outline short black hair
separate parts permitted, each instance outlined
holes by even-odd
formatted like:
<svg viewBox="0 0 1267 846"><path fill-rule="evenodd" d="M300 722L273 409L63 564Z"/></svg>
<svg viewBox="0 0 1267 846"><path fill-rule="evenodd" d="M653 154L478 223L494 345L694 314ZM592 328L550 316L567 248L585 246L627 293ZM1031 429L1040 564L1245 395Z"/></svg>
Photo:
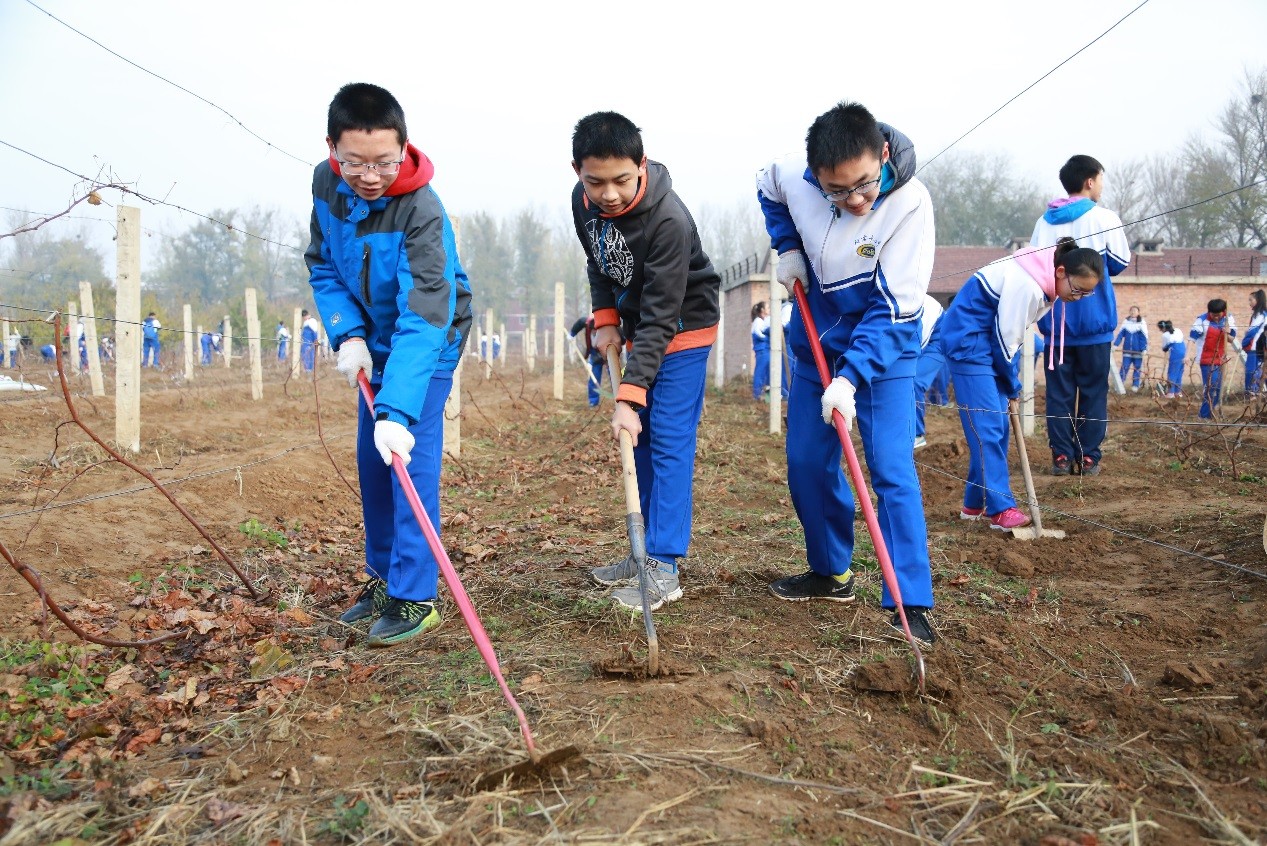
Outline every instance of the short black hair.
<svg viewBox="0 0 1267 846"><path fill-rule="evenodd" d="M580 119L575 126L572 141L573 164L579 166L585 158L607 159L614 158L628 158L640 166L644 157L644 149L639 127L626 117L613 111L604 111L590 114Z"/></svg>
<svg viewBox="0 0 1267 846"><path fill-rule="evenodd" d="M1173 323L1168 320L1159 321L1157 325L1160 330L1164 332L1170 332L1174 331Z"/></svg>
<svg viewBox="0 0 1267 846"><path fill-rule="evenodd" d="M345 131L354 130L369 132L385 129L395 130L402 146L406 143L408 136L403 108L393 95L382 87L368 83L349 83L341 88L331 102L328 111L327 134L332 143L337 144Z"/></svg>
<svg viewBox="0 0 1267 846"><path fill-rule="evenodd" d="M1220 298L1210 299L1207 305L1207 312L1213 314L1224 313L1227 309L1227 304L1225 300Z"/></svg>
<svg viewBox="0 0 1267 846"><path fill-rule="evenodd" d="M861 104L848 101L842 101L831 109L817 117L807 132L806 139L807 162L812 173L835 167L843 162L855 160L868 152L880 159L886 141L874 116Z"/></svg>
<svg viewBox="0 0 1267 846"><path fill-rule="evenodd" d="M1103 260L1100 253L1091 248L1079 247L1073 238L1066 236L1060 238L1057 242L1053 258L1054 266L1063 267L1068 275L1079 276L1093 275L1098 278L1103 276Z"/></svg>
<svg viewBox="0 0 1267 846"><path fill-rule="evenodd" d="M1059 179L1066 192L1071 195L1082 191L1088 179L1092 179L1104 171L1102 164L1093 157L1086 155L1073 155L1059 171Z"/></svg>

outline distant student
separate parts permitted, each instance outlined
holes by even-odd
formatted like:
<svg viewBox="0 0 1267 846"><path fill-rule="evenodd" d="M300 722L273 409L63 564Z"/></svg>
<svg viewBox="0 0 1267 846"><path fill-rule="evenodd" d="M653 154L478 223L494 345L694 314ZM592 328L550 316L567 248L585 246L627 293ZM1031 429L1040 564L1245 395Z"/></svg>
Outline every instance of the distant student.
<svg viewBox="0 0 1267 846"><path fill-rule="evenodd" d="M1261 288L1250 294L1251 319L1242 342L1242 349L1246 353L1245 366L1245 391L1250 394L1258 394L1261 381L1263 361L1258 352L1259 338L1267 324L1267 294Z"/></svg>
<svg viewBox="0 0 1267 846"><path fill-rule="evenodd" d="M926 405L930 402L942 405L947 403L944 386L934 393L933 385L948 370L940 336L940 324L944 314L943 306L933 297L926 295L921 322L921 351L917 365L914 387L916 407L914 448L918 449L928 444L925 435L925 419Z"/></svg>
<svg viewBox="0 0 1267 846"><path fill-rule="evenodd" d="M279 361L284 361L287 357L288 350L291 334L282 321L279 321L276 329L276 339L278 347L277 357Z"/></svg>
<svg viewBox="0 0 1267 846"><path fill-rule="evenodd" d="M1092 476L1100 472L1101 446L1107 431L1107 395L1112 342L1117 325L1116 297L1111 279L1129 265L1130 249L1118 214L1098 205L1104 186L1104 168L1095 158L1076 154L1060 169L1059 178L1068 196L1053 200L1035 226L1030 242L1036 248L1054 246L1061 237L1072 237L1081 245L1101 252L1105 271L1093 294L1081 300L1057 305L1037 324L1049 350L1046 377L1046 411L1053 475L1083 474ZM1055 345L1060 346L1060 356L1052 356L1049 349Z"/></svg>
<svg viewBox="0 0 1267 846"><path fill-rule="evenodd" d="M56 349L55 345L50 343L40 347L40 353L43 361L47 363L53 363L56 359Z"/></svg>
<svg viewBox="0 0 1267 846"><path fill-rule="evenodd" d="M301 333L301 362L305 371L312 371L315 366L316 353L319 336L319 325L315 318L305 309L301 313L302 324Z"/></svg>
<svg viewBox="0 0 1267 846"><path fill-rule="evenodd" d="M502 347L501 339L499 333L494 333L491 338L492 348L492 360L497 361L500 359Z"/></svg>
<svg viewBox="0 0 1267 846"><path fill-rule="evenodd" d="M762 301L755 304L751 310L751 336L755 362L753 372L752 391L753 399L759 401L763 400L765 391L769 389L770 373L770 323L766 303Z"/></svg>
<svg viewBox="0 0 1267 846"><path fill-rule="evenodd" d="M1017 509L1008 475L1009 403L1020 398L1019 351L1028 328L1058 300L1070 303L1091 295L1101 280L1103 268L1099 252L1077 246L1071 238L1062 238L1055 247L1019 250L1005 260L982 267L960 290L943 318L942 341L950 367L962 426L969 449L969 465L960 519L968 520L987 519L991 529L1007 531L1030 524L1030 517Z"/></svg>
<svg viewBox="0 0 1267 846"><path fill-rule="evenodd" d="M589 406L593 408L599 406L604 371L606 364L604 357L593 345L594 322L592 316L579 318L572 326L570 333L577 351L585 362L588 369L587 389Z"/></svg>
<svg viewBox="0 0 1267 846"><path fill-rule="evenodd" d="M21 340L21 334L14 330L4 339L7 360L9 369L17 369L17 362L18 352Z"/></svg>
<svg viewBox="0 0 1267 846"><path fill-rule="evenodd" d="M720 279L703 249L695 221L675 190L667 167L646 157L639 128L630 120L615 112L596 112L578 120L572 138L572 166L578 181L572 192L571 210L576 233L584 249L595 327L594 346L601 351L621 343L621 325L630 350L618 390L611 424L614 437L626 431L633 439L641 510L646 521L646 569L649 607L654 610L683 596L676 562L687 553L691 535L697 430L704 405L707 359L718 332ZM611 597L618 605L631 610L643 607L633 558L621 562L592 569L591 576L598 584L616 587Z"/></svg>
<svg viewBox="0 0 1267 846"><path fill-rule="evenodd" d="M77 344L81 370L86 370L88 367L88 358L86 334L86 326L81 318L76 326Z"/></svg>
<svg viewBox="0 0 1267 846"><path fill-rule="evenodd" d="M158 367L160 349L159 332L161 324L154 312L150 312L142 323L143 335L143 342L142 367Z"/></svg>
<svg viewBox="0 0 1267 846"><path fill-rule="evenodd" d="M1126 319L1123 323L1114 341L1114 346L1122 347L1123 355L1119 376L1125 386L1128 372L1133 371L1131 390L1138 393L1141 382L1141 371L1144 355L1148 347L1148 337L1146 324L1143 320L1138 306L1131 306Z"/></svg>
<svg viewBox="0 0 1267 846"><path fill-rule="evenodd" d="M1220 298L1210 299L1207 305L1207 312L1197 317L1189 333L1190 337L1197 341L1197 354L1202 376L1202 402L1198 417L1210 420L1213 416L1213 409L1220 405L1223 373L1223 367L1227 359L1225 349L1227 341L1236 337L1235 320L1227 311L1226 301Z"/></svg>
<svg viewBox="0 0 1267 846"><path fill-rule="evenodd" d="M1172 322L1167 319L1156 324L1162 333L1161 340L1161 347L1167 358L1166 382L1164 388L1164 397L1172 399L1182 397L1182 387L1184 374L1186 354L1186 342L1182 333L1175 329Z"/></svg>

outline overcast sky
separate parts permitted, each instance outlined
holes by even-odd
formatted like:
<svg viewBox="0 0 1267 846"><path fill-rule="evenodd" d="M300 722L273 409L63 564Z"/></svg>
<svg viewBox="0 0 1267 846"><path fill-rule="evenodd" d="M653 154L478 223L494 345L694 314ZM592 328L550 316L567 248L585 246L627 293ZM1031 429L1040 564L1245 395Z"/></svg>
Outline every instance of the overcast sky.
<svg viewBox="0 0 1267 846"><path fill-rule="evenodd" d="M574 177L569 165L571 128L579 116L601 109L620 110L643 128L648 155L667 164L680 194L693 209L754 200L754 171L775 156L799 148L811 119L841 99L856 99L911 137L924 161L1139 5L1140 0L1065 0L1059 4L1002 0L742 4L663 2L581 4L574 2L325 3L38 0L40 7L130 60L216 104L269 143L311 164L324 158L325 112L332 94L347 81L370 81L392 89L405 107L412 139L436 164L434 186L450 213L506 215L529 205L562 222ZM0 0L0 139L85 175L107 168L140 191L198 211L267 205L306 222L311 206L311 166L271 149L222 112L112 55L22 0ZM1267 66L1267 0L1153 0L964 140L955 149L1009 153L1017 170L1057 194L1056 170L1073 152L1096 155L1112 170L1113 162L1176 149L1193 133L1203 133L1249 69ZM78 181L71 175L0 145L0 206L46 213L66 208ZM196 219L134 200L146 229L179 233ZM82 225L114 261L106 224L72 220L51 225L60 233ZM74 213L113 222L113 208L81 205Z"/></svg>

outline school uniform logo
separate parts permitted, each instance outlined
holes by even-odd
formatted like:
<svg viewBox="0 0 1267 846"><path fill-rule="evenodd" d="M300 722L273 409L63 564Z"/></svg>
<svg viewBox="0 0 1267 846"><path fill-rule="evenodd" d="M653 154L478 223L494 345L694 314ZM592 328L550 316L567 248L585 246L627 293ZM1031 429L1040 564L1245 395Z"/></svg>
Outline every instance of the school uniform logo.
<svg viewBox="0 0 1267 846"><path fill-rule="evenodd" d="M586 222L585 227L590 246L590 252L601 273L623 287L627 287L632 282L634 262L633 256L620 230L609 221L598 219L591 219Z"/></svg>
<svg viewBox="0 0 1267 846"><path fill-rule="evenodd" d="M862 243L856 249L857 256L868 259L873 259L876 254L876 249L874 244L868 243Z"/></svg>

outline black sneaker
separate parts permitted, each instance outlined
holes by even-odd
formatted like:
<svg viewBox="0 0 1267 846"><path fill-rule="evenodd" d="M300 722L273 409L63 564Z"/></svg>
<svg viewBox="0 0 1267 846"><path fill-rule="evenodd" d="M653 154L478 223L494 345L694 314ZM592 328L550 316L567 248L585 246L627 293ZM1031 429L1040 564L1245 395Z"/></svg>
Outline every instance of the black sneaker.
<svg viewBox="0 0 1267 846"><path fill-rule="evenodd" d="M854 579L851 573L847 578L821 575L810 571L800 574L783 578L770 583L769 588L772 594L778 598L789 601L804 601L816 599L845 603L854 602Z"/></svg>
<svg viewBox="0 0 1267 846"><path fill-rule="evenodd" d="M369 631L367 645L371 647L381 647L388 646L408 640L440 625L442 618L434 601L408 601L389 597L385 609Z"/></svg>
<svg viewBox="0 0 1267 846"><path fill-rule="evenodd" d="M936 639L936 635L927 616L929 609L921 607L904 606L905 614L912 636L923 645L932 646ZM905 638L901 620L895 610L889 621L890 626Z"/></svg>
<svg viewBox="0 0 1267 846"><path fill-rule="evenodd" d="M1066 476L1071 474L1071 463L1068 456L1063 454L1054 456L1052 467L1052 476Z"/></svg>
<svg viewBox="0 0 1267 846"><path fill-rule="evenodd" d="M376 577L370 579L364 586L353 605L346 610L339 618L340 622L350 624L380 614L386 606L388 599L385 580Z"/></svg>

